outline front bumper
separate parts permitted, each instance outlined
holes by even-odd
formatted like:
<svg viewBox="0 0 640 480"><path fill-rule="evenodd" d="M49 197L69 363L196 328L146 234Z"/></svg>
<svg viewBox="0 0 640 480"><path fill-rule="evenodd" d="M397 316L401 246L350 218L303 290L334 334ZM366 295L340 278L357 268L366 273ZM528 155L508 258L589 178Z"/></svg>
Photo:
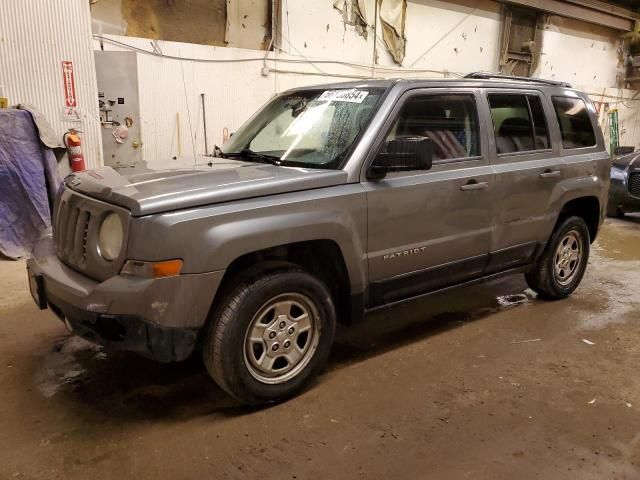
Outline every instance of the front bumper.
<svg viewBox="0 0 640 480"><path fill-rule="evenodd" d="M628 212L640 211L640 198L630 194L626 183L612 180L609 191L609 203L617 206Z"/></svg>
<svg viewBox="0 0 640 480"><path fill-rule="evenodd" d="M117 348L135 352L162 362L179 361L189 356L195 347L199 331L205 323L214 297L223 275L223 271L200 274L186 274L156 279L150 279L117 275L103 282L93 280L66 266L56 255L52 238L46 235L38 242L27 264L30 277L36 277L38 281L33 283L44 297L41 306L47 306L60 318L66 320L75 333L92 342L111 345Z"/></svg>

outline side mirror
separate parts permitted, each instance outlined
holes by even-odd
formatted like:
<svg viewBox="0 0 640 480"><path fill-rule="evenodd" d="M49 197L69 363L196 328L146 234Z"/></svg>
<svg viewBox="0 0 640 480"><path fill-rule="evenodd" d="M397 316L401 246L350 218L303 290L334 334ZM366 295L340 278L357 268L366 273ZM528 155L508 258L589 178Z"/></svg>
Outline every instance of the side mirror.
<svg viewBox="0 0 640 480"><path fill-rule="evenodd" d="M388 172L418 170L427 170L432 168L433 152L433 145L431 140L427 137L407 137L390 140L386 143L374 160L368 172L367 177L371 179L379 179L384 177Z"/></svg>

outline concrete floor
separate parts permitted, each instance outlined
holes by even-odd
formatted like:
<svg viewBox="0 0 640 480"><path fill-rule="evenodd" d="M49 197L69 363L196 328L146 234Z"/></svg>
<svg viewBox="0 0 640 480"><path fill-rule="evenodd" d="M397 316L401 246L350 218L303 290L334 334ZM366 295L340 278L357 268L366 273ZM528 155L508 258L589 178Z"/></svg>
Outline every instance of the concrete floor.
<svg viewBox="0 0 640 480"><path fill-rule="evenodd" d="M0 479L29 478L87 479L124 478L320 479L324 478L491 479L533 478L640 479L640 255L640 216L625 220L608 221L594 249L584 283L571 299L553 303L531 299L520 276L419 301L376 315L355 328L341 329L328 371L306 393L284 404L264 409L244 409L225 396L208 378L198 358L174 365L157 364L130 354L108 351L71 337L49 311L38 312L28 295L23 262L0 262Z"/></svg>

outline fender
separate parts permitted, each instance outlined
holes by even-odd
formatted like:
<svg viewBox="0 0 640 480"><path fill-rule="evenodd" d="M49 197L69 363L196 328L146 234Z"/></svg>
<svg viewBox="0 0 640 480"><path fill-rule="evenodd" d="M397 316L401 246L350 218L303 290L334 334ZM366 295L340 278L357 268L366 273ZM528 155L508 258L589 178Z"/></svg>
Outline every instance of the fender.
<svg viewBox="0 0 640 480"><path fill-rule="evenodd" d="M602 222L604 215L604 210L606 206L606 198L608 189L608 185L602 177L597 175L586 176L571 178L562 181L557 184L550 195L547 209L548 213L546 217L547 224L546 232L550 235L561 211L564 205L573 200L585 197L594 197L598 199L600 206L599 216Z"/></svg>
<svg viewBox="0 0 640 480"><path fill-rule="evenodd" d="M354 235L356 228L352 219L340 212L325 212L283 214L249 219L217 225L206 232L206 244L212 248L204 262L208 269L215 270L225 269L237 258L256 251L299 242L318 240L329 240L335 242L342 253L349 277L352 292L364 291L366 279L362 260L364 256L362 243L358 235Z"/></svg>
<svg viewBox="0 0 640 480"><path fill-rule="evenodd" d="M132 220L128 257L138 260L157 261L163 259L182 258L184 262L183 273L202 273L225 270L237 258L256 251L293 243L316 240L329 240L335 242L343 255L353 293L363 292L366 285L366 196L360 184L349 184L339 186L252 199L182 211L137 218ZM150 238L162 238L156 242L148 242Z"/></svg>

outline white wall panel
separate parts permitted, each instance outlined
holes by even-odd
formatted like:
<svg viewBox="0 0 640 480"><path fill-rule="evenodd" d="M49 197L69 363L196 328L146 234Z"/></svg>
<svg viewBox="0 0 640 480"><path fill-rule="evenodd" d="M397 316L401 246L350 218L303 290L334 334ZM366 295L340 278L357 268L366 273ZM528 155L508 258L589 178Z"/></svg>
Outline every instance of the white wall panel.
<svg viewBox="0 0 640 480"><path fill-rule="evenodd" d="M233 132L259 108L277 92L297 86L344 80L344 78L309 75L304 73L318 72L306 64L283 64L270 60L266 63L272 68L284 68L303 72L298 75L270 73L267 77L262 75L264 51L260 51L160 41L159 45L163 55L202 60L259 59L259 61L219 63L213 63L165 58L138 52L138 68L142 138L143 159L150 162L167 160L182 153L182 157L193 157L194 153L205 154L201 94L205 93L209 154L215 144L221 145L224 127ZM149 40L131 37L107 36L112 39L140 49L150 50ZM104 41L102 46L106 50L120 50L124 48ZM362 71L341 67L340 74L362 74ZM180 121L181 149L177 143L177 117ZM95 47L102 48L96 40Z"/></svg>
<svg viewBox="0 0 640 480"><path fill-rule="evenodd" d="M210 152L215 143L220 144L222 140L222 131L225 126L232 131L239 126L249 113L262 104L273 94L273 81L260 75L262 62L240 63L205 63L164 58L140 53L138 57L138 66L143 158L148 161L165 160L174 156L192 157L195 149L195 154L204 154L204 137L201 93L205 93L209 148ZM171 42L158 42L163 54L189 58L212 59L262 57L263 52ZM114 37L121 41L140 48L148 49L148 40L129 37ZM181 148L177 145L177 125L178 117L180 122ZM105 49L119 49L105 42Z"/></svg>
<svg viewBox="0 0 640 480"><path fill-rule="evenodd" d="M408 2L406 26L407 45L404 66L419 69L446 70L452 72L465 73L476 71L495 71L498 67L498 46L500 30L500 4L487 0L472 0L456 2L448 2L436 0L416 0Z"/></svg>
<svg viewBox="0 0 640 480"><path fill-rule="evenodd" d="M454 72L465 72L477 70L495 70L498 64L497 57L500 22L500 4L489 0L458 0L454 2L435 0L409 0L407 7L405 33L407 41L403 67L422 70L427 69ZM333 7L331 1L307 2L283 0L283 12L281 28L283 38L282 47L288 54L320 58L339 58L346 61L371 65L373 58L373 29L375 14L373 1L366 1L366 14L370 29L366 40L355 31L355 27L344 24L341 13ZM386 66L395 65L382 40L381 27L377 24L377 52L378 64ZM406 72L410 76L438 76L427 72Z"/></svg>
<svg viewBox="0 0 640 480"><path fill-rule="evenodd" d="M543 38L543 47L540 64L536 75L545 78L566 81L578 85L587 85L603 87L612 87L618 84L616 76L623 73L619 67L619 52L620 44L618 40L619 32L614 30L566 18L549 16Z"/></svg>
<svg viewBox="0 0 640 480"><path fill-rule="evenodd" d="M69 127L81 128L85 156L89 167L99 166L102 161L102 148L98 119L97 90L93 49L91 39L91 23L88 0L1 0L0 5L0 82L11 104L23 103L34 105L47 119L60 138ZM62 116L64 108L63 77L61 67L61 61L73 61L78 109L81 115L80 123L65 121Z"/></svg>
<svg viewBox="0 0 640 480"><path fill-rule="evenodd" d="M282 38L281 48L289 54L328 58L339 56L341 60L371 64L373 57L373 38L372 31L368 31L367 40L357 33L355 27L344 24L342 13L333 7L334 0L317 1L281 0L282 10L280 30ZM365 0L363 14L372 28L375 15L375 4L373 0Z"/></svg>

